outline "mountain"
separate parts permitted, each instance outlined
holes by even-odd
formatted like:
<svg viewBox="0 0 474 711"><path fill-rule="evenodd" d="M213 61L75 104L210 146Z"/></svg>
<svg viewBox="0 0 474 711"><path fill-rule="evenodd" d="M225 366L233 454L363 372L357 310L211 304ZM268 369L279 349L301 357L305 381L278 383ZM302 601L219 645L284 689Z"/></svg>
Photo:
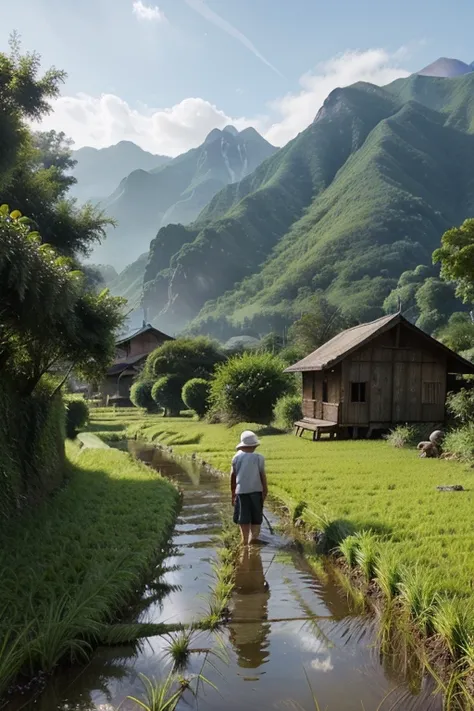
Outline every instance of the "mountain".
<svg viewBox="0 0 474 711"><path fill-rule="evenodd" d="M451 78L463 75L474 71L474 61L470 66L461 60L442 57L438 59L417 73L420 75L445 78Z"/></svg>
<svg viewBox="0 0 474 711"><path fill-rule="evenodd" d="M122 180L116 191L100 204L109 215L117 220L119 226L110 232L108 240L95 251L93 257L95 262L111 264L120 270L149 248L150 241L155 237L160 227L169 223L190 223L218 191L227 184L238 181L251 172L266 158L277 150L251 127L239 132L231 125L222 130L213 129L202 145L181 155L162 167L151 171L136 170Z"/></svg>
<svg viewBox="0 0 474 711"><path fill-rule="evenodd" d="M431 262L431 254L446 229L474 214L474 72L457 78L446 79L414 75L381 88L363 82L332 92L310 126L241 181L223 188L190 226L170 225L160 230L151 247L144 282L144 301L149 316L158 327L175 333L185 327L224 339L243 333L250 335L288 326L306 308L313 293L322 290L332 302L355 318L366 319L380 317L384 300L395 287L402 272Z"/></svg>
<svg viewBox="0 0 474 711"><path fill-rule="evenodd" d="M72 173L78 182L71 189L71 194L81 202L89 200L98 201L108 196L116 187L121 180L136 169L149 170L159 167L172 160L168 157L152 154L143 150L132 142L122 141L115 145L100 149L89 147L84 147L73 152L72 157L78 162Z"/></svg>

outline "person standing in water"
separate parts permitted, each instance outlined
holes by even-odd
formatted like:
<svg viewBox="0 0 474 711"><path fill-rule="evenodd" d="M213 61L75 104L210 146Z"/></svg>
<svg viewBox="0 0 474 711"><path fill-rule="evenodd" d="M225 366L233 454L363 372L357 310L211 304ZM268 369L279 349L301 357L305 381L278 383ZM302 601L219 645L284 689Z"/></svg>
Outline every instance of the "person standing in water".
<svg viewBox="0 0 474 711"><path fill-rule="evenodd" d="M241 532L241 539L244 546L258 541L263 517L263 507L267 492L267 482L265 470L265 458L254 450L261 444L255 434L251 431L244 431L236 448L239 452L232 458L231 480L232 503L234 507L234 523L239 524Z"/></svg>

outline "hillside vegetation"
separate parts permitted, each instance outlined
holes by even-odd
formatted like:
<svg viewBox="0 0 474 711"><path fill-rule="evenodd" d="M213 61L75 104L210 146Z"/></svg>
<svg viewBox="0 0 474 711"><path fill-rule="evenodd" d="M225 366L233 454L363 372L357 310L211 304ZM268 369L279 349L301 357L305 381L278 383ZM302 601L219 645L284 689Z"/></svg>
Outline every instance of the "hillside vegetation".
<svg viewBox="0 0 474 711"><path fill-rule="evenodd" d="M474 155L474 73L452 79L416 76L380 88L363 82L331 93L312 124L289 144L261 164L250 176L219 191L191 226L171 225L159 231L151 246L144 287L144 302L158 327L175 332L186 327L225 339L240 333L260 333L284 327L303 311L313 292L321 290L352 319L369 319L382 315L384 301L396 287L401 273L429 263L444 231L474 213L474 181L471 174Z"/></svg>

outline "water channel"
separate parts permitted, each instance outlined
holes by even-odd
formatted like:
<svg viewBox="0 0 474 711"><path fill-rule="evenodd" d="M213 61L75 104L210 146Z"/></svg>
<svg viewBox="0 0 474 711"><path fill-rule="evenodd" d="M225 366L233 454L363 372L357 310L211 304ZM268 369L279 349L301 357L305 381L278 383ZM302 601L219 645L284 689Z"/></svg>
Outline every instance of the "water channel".
<svg viewBox="0 0 474 711"><path fill-rule="evenodd" d="M202 672L218 688L204 687L197 699L187 693L179 703L178 710L223 711L315 711L312 689L322 711L388 711L393 708L408 711L442 711L442 700L433 695L433 683L406 665L403 670L394 656L381 654L375 619L353 613L339 586L334 582L319 579L291 541L265 531L261 534L265 544L244 553L240 557L228 624L219 631L220 644L225 646L225 658L214 657ZM157 448L131 441L127 446L133 454L178 482L184 493L183 504L174 531L170 555L164 562L167 571L160 580L171 587L164 597L146 607L139 620L157 622L190 622L204 616L209 588L212 584L211 565L215 552L213 538L220 527L222 509L228 505L227 483L217 480L195 462L174 460ZM125 698L129 695L143 698L142 674L154 679L167 676L170 662L162 655L167 639L153 636L137 646L100 648L87 666L69 669L54 676L39 699L10 708L43 711L111 711L120 705L122 711L135 711L139 706ZM216 646L216 636L202 632L193 641L192 647L201 649ZM200 672L203 664L203 653L191 654L188 671Z"/></svg>

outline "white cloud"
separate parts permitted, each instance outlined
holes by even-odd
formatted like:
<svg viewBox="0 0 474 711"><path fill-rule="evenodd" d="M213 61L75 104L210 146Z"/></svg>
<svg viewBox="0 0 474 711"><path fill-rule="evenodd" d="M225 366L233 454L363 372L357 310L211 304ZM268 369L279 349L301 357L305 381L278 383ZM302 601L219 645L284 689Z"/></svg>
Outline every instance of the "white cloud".
<svg viewBox="0 0 474 711"><path fill-rule="evenodd" d="M251 41L244 34L206 5L203 0L186 0L187 4L198 13L207 20L218 27L225 32L241 43L266 65L281 77L283 76L280 71L264 57Z"/></svg>
<svg viewBox="0 0 474 711"><path fill-rule="evenodd" d="M271 103L271 108L279 114L279 119L268 129L266 136L270 142L281 146L310 124L329 93L337 87L344 87L359 81L368 82L379 85L384 85L400 77L407 77L410 73L399 66L399 53L391 54L382 49L372 49L365 51L348 51L318 65L315 71L303 75L300 80L301 90L296 93L291 93Z"/></svg>
<svg viewBox="0 0 474 711"><path fill-rule="evenodd" d="M214 127L221 128L230 123L234 125L240 130L251 125L255 125L255 121L243 118L229 116L210 102L200 98L188 98L168 109L150 109L143 105L137 110L117 96L110 94L94 97L84 94L71 97L62 97L52 102L54 111L43 120L41 128L45 130L53 129L62 130L74 139L76 149L86 145L99 148L110 145L122 140L130 140L143 148L152 152L175 156L200 144Z"/></svg>
<svg viewBox="0 0 474 711"><path fill-rule="evenodd" d="M141 0L134 0L132 8L133 12L139 20L146 21L164 22L166 19L164 14L158 6L153 6L144 4Z"/></svg>
<svg viewBox="0 0 474 711"><path fill-rule="evenodd" d="M85 146L103 147L124 140L130 140L150 151L174 156L200 144L213 128L222 128L230 122L240 130L251 125L261 132L274 145L282 146L310 124L326 98L333 89L361 81L382 85L409 74L399 63L403 51L391 55L380 48L364 51L348 51L319 65L314 72L305 74L300 80L301 89L272 102L269 107L272 116L244 117L229 116L226 112L202 98L187 98L170 108L154 109L141 102L134 109L124 100L112 93L96 97L85 94L62 97L51 102L55 112L44 118L41 128L62 130L76 142L76 147Z"/></svg>

